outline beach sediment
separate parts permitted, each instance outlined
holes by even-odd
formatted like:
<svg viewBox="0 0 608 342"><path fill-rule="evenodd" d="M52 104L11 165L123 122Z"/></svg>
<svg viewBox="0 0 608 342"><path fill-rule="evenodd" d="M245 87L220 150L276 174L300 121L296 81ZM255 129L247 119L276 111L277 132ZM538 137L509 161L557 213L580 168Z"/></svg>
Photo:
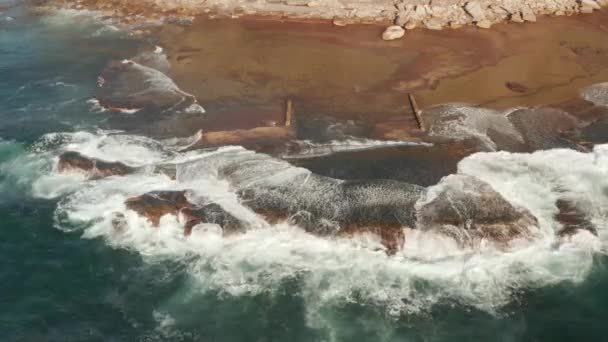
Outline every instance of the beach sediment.
<svg viewBox="0 0 608 342"><path fill-rule="evenodd" d="M172 0L168 1L154 0L123 1L119 0L55 0L51 3L70 8L100 10L112 16L116 16L128 21L135 21L142 18L184 20L204 14L236 18L243 16L268 16L283 19L306 20L331 20L337 26L362 23L381 23L387 25L393 24L407 29L422 28L437 30L445 28L457 28L467 25L475 25L481 28L488 28L497 23L504 22L535 22L538 16L567 16L579 13L591 13L608 5L608 0L531 0L527 1L505 0Z"/></svg>

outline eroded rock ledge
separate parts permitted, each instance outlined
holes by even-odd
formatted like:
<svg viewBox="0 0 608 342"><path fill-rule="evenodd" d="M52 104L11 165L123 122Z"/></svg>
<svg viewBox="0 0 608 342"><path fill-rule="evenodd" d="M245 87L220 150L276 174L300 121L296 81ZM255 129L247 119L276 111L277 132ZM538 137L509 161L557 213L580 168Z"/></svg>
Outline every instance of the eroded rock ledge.
<svg viewBox="0 0 608 342"><path fill-rule="evenodd" d="M165 19L186 18L204 14L223 15L235 18L245 15L276 16L298 19L321 19L332 20L336 27L354 23L391 23L409 30L419 27L436 30L447 28L456 28L466 25L476 25L481 28L488 28L497 23L506 21L517 22L535 22L538 15L549 15L558 16L592 12L608 5L608 0L426 0L138 0L134 1L118 0L47 0L53 4L71 8L101 10L112 16L116 16L128 21L135 21L142 18L155 19Z"/></svg>

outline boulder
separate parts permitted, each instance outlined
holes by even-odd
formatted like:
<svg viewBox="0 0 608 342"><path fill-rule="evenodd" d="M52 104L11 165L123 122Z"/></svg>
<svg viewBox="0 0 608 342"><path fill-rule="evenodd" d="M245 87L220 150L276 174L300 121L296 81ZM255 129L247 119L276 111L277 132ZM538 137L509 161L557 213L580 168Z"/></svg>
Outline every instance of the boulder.
<svg viewBox="0 0 608 342"><path fill-rule="evenodd" d="M486 15L485 11L477 1L470 1L465 4L464 8L467 14L468 14L472 17L473 21L480 21L484 19L485 19Z"/></svg>
<svg viewBox="0 0 608 342"><path fill-rule="evenodd" d="M382 35L382 39L387 41L392 40L398 39L403 37L405 33L405 30L400 26L394 25L387 28L386 28Z"/></svg>
<svg viewBox="0 0 608 342"><path fill-rule="evenodd" d="M601 6L596 1L592 0L581 0L580 2L581 8L585 8L586 7L591 9L591 11L601 9Z"/></svg>
<svg viewBox="0 0 608 342"><path fill-rule="evenodd" d="M443 26L443 24L441 20L437 18L431 18L429 19L424 21L424 24L427 29L434 30L441 30Z"/></svg>
<svg viewBox="0 0 608 342"><path fill-rule="evenodd" d="M477 22L476 25L476 26L480 28L487 29L491 28L492 24L492 22L486 19L484 19L482 20Z"/></svg>
<svg viewBox="0 0 608 342"><path fill-rule="evenodd" d="M524 21L523 17L522 19L522 14L519 12L515 12L517 13L512 13L510 19L513 22L519 23L523 23Z"/></svg>
<svg viewBox="0 0 608 342"><path fill-rule="evenodd" d="M411 20L407 22L404 27L407 30L412 30L416 28L417 27L417 23L414 21Z"/></svg>
<svg viewBox="0 0 608 342"><path fill-rule="evenodd" d="M524 10L522 10L522 18L524 21L531 22L536 22L537 20L536 16L532 10L533 9L528 8L524 8Z"/></svg>

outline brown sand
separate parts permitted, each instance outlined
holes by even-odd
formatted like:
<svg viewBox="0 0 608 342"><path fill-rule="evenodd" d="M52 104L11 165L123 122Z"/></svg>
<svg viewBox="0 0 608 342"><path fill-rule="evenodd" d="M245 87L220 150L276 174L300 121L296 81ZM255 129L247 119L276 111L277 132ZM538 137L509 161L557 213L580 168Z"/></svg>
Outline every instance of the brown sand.
<svg viewBox="0 0 608 342"><path fill-rule="evenodd" d="M326 23L300 23L250 19L230 20L214 20L199 18L189 27L167 25L159 30L160 44L166 49L172 66L171 75L182 89L195 95L201 103L226 122L243 120L242 111L268 112L270 116L258 115L246 125L236 122L231 125L240 128L260 126L266 121L278 121L277 112L286 98L293 98L297 115L329 115L382 122L385 136L393 138L410 135L416 124L410 111L407 93L414 93L422 107L448 102L466 102L496 108L559 103L576 97L581 87L608 80L608 26L608 11L584 16L547 18L533 25L500 24L491 30L481 30L470 27L454 30L433 31L423 30L409 31L403 40L386 42L377 39L383 27L364 25L337 28Z"/></svg>

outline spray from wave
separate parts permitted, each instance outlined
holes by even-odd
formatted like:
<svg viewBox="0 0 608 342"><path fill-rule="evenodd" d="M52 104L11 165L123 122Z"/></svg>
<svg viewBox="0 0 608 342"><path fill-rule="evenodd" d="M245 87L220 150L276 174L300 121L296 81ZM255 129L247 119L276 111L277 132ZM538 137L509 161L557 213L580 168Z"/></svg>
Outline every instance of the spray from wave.
<svg viewBox="0 0 608 342"><path fill-rule="evenodd" d="M370 236L330 239L313 235L285 222L270 224L241 203L230 183L219 176L213 162L227 156L253 153L238 147L225 147L210 151L193 151L181 153L174 147L148 138L104 132L92 133L77 132L66 134L51 134L44 137L27 152L2 165L2 172L29 183L32 196L59 199L55 217L57 227L64 231L81 232L84 238L103 238L112 246L136 251L151 261L168 258L185 262L195 291L215 291L231 296L251 295L276 291L284 281L299 280L311 321L323 307L356 301L378 306L395 316L428 310L437 303L456 303L492 312L510 302L522 290L546 286L564 281L580 282L588 275L593 264L593 254L606 251L606 218L608 151L606 146L597 146L591 154L569 150L552 150L526 154L501 152L479 153L466 158L459 164L458 174L472 175L487 182L510 202L527 209L538 218L543 232L542 238L506 251L489 248L479 250L463 248L450 239L437 233L406 229L407 247L392 257L377 249L381 242ZM155 190L190 190L190 199L205 198L213 200L251 228L241 234L224 237L217 225L203 223L189 236L184 236L179 216L167 215L162 217L158 228L125 207L125 199ZM57 174L55 167L58 154L69 149L89 156L140 166L151 163L179 164L187 162L199 164L194 177L178 176L176 180L142 166L136 174L92 180L77 174ZM566 238L557 237L560 223L555 220L555 199L564 196L581 207L598 228L598 238L584 231ZM116 229L117 216L124 224L125 229Z"/></svg>

